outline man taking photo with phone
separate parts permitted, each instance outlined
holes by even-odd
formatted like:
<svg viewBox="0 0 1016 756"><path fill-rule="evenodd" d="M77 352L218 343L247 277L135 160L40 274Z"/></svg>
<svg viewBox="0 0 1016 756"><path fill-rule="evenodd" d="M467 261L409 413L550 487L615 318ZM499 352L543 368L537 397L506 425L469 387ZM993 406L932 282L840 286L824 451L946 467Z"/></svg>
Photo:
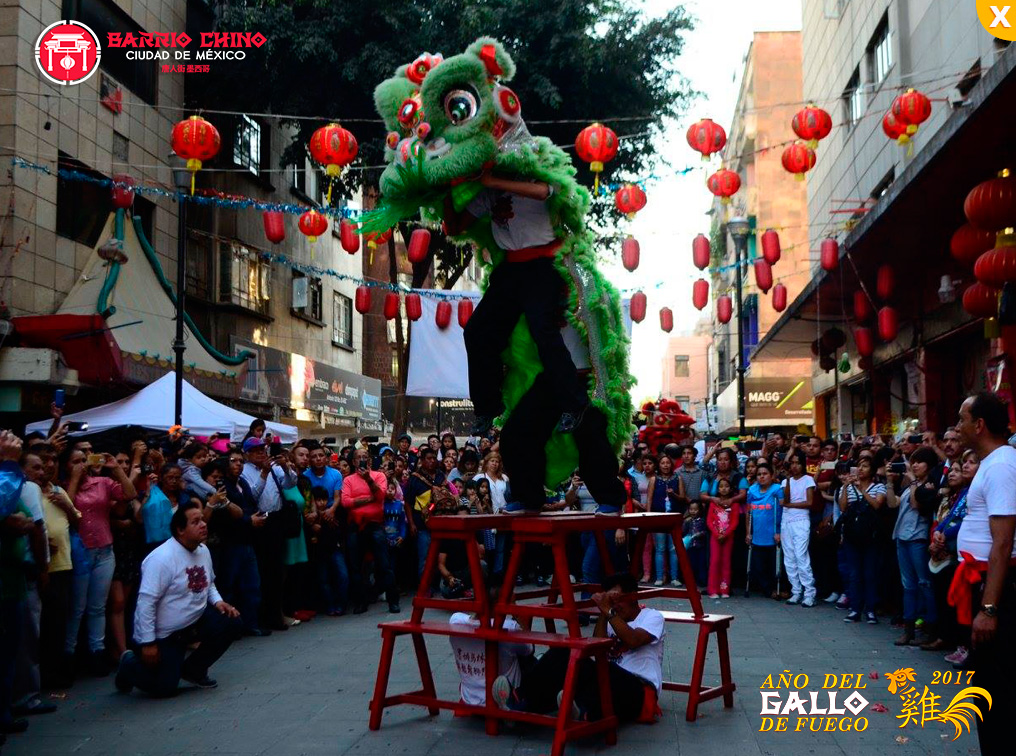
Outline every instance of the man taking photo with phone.
<svg viewBox="0 0 1016 756"><path fill-rule="evenodd" d="M341 501L349 520L346 557L350 581L350 595L355 615L365 612L368 606L362 574L361 565L365 548L373 553L375 572L375 584L385 590L390 613L400 612L398 592L388 550L387 537L383 526L385 493L388 480L383 472L370 470L369 453L366 448L358 448L353 454L351 465L353 472L342 481Z"/></svg>

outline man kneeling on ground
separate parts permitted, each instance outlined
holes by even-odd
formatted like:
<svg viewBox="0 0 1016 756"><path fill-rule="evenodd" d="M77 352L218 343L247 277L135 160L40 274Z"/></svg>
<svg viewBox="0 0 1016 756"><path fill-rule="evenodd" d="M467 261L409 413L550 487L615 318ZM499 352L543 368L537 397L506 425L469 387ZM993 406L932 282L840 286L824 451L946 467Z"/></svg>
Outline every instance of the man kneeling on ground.
<svg viewBox="0 0 1016 756"><path fill-rule="evenodd" d="M665 626L664 616L655 609L640 607L637 601L638 582L629 573L612 575L603 582L605 592L593 594L592 599L601 611L592 636L613 638L616 642L609 653L609 682L614 710L620 721L634 721L641 715L648 687L652 687L658 696L661 689ZM531 670L523 674L522 685L515 689L506 676L497 677L492 688L492 695L501 708L547 713L560 707L570 651L565 648L552 648L545 653ZM595 664L590 658L578 661L572 719L594 720L602 717Z"/></svg>
<svg viewBox="0 0 1016 756"><path fill-rule="evenodd" d="M133 686L156 696L173 695L181 678L201 688L214 688L218 684L208 676L208 668L222 656L234 640L240 637L243 629L238 610L222 600L215 586L211 555L204 543L207 538L207 527L197 503L181 505L172 516L170 526L173 537L154 550L142 563L141 580L135 618L134 639L139 649L139 653L129 650L122 655L115 683L120 692L130 692ZM196 641L198 649L185 658L188 649Z"/></svg>

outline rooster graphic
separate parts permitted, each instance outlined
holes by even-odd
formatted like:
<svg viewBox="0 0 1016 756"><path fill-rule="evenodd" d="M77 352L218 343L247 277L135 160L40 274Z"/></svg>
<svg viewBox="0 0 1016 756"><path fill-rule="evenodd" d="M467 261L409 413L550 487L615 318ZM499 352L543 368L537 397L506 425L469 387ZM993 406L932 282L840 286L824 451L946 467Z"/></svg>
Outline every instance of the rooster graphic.
<svg viewBox="0 0 1016 756"><path fill-rule="evenodd" d="M916 687L909 685L917 679L913 668L902 668L884 675L889 681L888 689L890 694L898 694L904 705L902 713L896 717L903 720L901 728L905 726L912 720L923 726L927 721L941 721L954 726L954 736L952 740L956 740L964 731L970 732L975 717L984 720L979 705L970 700L979 696L985 699L989 711L992 705L992 699L990 693L982 687L970 686L961 689L944 709L939 708L940 695L933 693L926 684L922 693L918 692Z"/></svg>

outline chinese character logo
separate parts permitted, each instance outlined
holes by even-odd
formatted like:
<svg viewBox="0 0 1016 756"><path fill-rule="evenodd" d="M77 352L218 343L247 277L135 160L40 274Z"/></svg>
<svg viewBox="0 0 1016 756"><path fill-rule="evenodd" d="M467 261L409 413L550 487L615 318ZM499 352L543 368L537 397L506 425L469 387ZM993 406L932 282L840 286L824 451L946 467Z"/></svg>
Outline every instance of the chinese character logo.
<svg viewBox="0 0 1016 756"><path fill-rule="evenodd" d="M186 572L188 580L188 587L191 592L195 593L199 593L205 590L208 586L208 579L204 567L200 565L192 567L186 568Z"/></svg>
<svg viewBox="0 0 1016 756"><path fill-rule="evenodd" d="M48 26L40 35L35 45L35 59L40 71L49 81L61 85L72 85L84 82L98 69L101 51L98 37L89 27L79 22L70 20L62 20Z"/></svg>
<svg viewBox="0 0 1016 756"><path fill-rule="evenodd" d="M969 732L975 717L983 719L979 706L970 700L979 696L985 699L989 711L992 705L991 695L986 689L975 686L967 686L958 691L946 707L941 707L942 696L931 691L928 685L923 685L923 691L919 692L913 684L917 679L913 668L903 668L884 675L889 680L888 693L900 696L903 707L897 718L902 720L901 729L912 722L923 728L925 722L940 721L953 725L955 732L954 741L965 731ZM932 684L952 685L952 672L934 672ZM966 674L968 683L974 674L970 671L957 673L957 685L961 675Z"/></svg>

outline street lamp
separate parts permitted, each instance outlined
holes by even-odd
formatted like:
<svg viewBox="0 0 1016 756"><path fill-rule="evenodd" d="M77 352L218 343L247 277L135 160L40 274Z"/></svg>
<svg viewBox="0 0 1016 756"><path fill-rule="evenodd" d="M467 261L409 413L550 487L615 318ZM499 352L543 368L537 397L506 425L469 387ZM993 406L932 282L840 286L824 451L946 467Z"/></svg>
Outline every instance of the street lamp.
<svg viewBox="0 0 1016 756"><path fill-rule="evenodd" d="M175 425L182 425L184 354L186 347L184 340L185 305L186 245L186 199L190 184L190 175L186 168L186 161L174 152L169 155L169 163L172 167L178 210L178 260L176 292L176 308L175 319L176 331L173 347L175 354Z"/></svg>
<svg viewBox="0 0 1016 756"><path fill-rule="evenodd" d="M739 435L744 436L746 431L745 426L746 415L744 377L745 370L744 359L743 311L742 290L743 281L742 258L746 259L747 244L750 228L748 220L742 216L737 216L728 220L727 229L733 239L735 247L736 292L737 306L737 381L738 403Z"/></svg>

